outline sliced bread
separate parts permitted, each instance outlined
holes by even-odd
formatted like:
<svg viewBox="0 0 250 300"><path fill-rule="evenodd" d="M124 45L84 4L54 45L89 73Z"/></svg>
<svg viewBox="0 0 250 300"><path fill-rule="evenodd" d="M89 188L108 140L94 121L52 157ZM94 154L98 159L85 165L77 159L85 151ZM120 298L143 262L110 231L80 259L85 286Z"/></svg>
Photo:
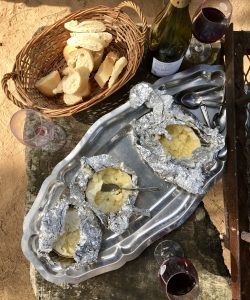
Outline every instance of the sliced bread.
<svg viewBox="0 0 250 300"><path fill-rule="evenodd" d="M53 88L53 94L56 94L63 93L63 88L62 81L60 81L58 85L54 90Z"/></svg>
<svg viewBox="0 0 250 300"><path fill-rule="evenodd" d="M67 94L80 94L84 93L88 86L89 76L89 70L85 67L82 66L76 69L67 68L68 74L69 75L64 76L62 80L62 82L63 92Z"/></svg>
<svg viewBox="0 0 250 300"><path fill-rule="evenodd" d="M118 56L116 52L110 51L112 52L109 52L100 66L97 72L94 77L96 81L102 89L109 79L112 73L113 69L115 63L118 58Z"/></svg>
<svg viewBox="0 0 250 300"><path fill-rule="evenodd" d="M108 87L111 88L116 81L119 76L124 68L127 64L128 62L126 58L125 57L121 57L121 58L117 60L112 71L112 73L108 83Z"/></svg>
<svg viewBox="0 0 250 300"><path fill-rule="evenodd" d="M90 74L93 70L94 66L94 61L92 53L88 50L86 49L80 48L70 53L68 59L68 66L72 68L77 68L82 66L86 67L89 71Z"/></svg>
<svg viewBox="0 0 250 300"><path fill-rule="evenodd" d="M104 50L103 48L102 50L93 52L92 51L94 63L94 69L92 70L96 71L99 67L102 61Z"/></svg>
<svg viewBox="0 0 250 300"><path fill-rule="evenodd" d="M35 87L44 95L48 97L50 97L54 96L53 90L57 87L61 80L61 78L59 72L56 70L51 72L47 75L38 80L35 84Z"/></svg>
<svg viewBox="0 0 250 300"><path fill-rule="evenodd" d="M102 32L106 30L106 27L104 23L100 21L94 20L88 20L80 22L76 20L71 20L73 21L66 22L64 25L65 29L66 29L72 32Z"/></svg>
<svg viewBox="0 0 250 300"><path fill-rule="evenodd" d="M74 33L70 33L71 37L77 37L79 41L86 39L93 38L97 39L98 40L102 43L104 47L107 47L111 42L113 37L111 36L113 35L108 32L102 32L84 33L80 33L72 32Z"/></svg>
<svg viewBox="0 0 250 300"><path fill-rule="evenodd" d="M67 45L66 45L63 50L63 55L67 63L70 53L76 50L77 50L77 48L73 46Z"/></svg>
<svg viewBox="0 0 250 300"><path fill-rule="evenodd" d="M101 51L104 47L102 43L99 39L92 37L93 38L83 39L76 36L73 36L67 40L67 44L71 46L77 47L81 47L87 49L87 50L96 51Z"/></svg>
<svg viewBox="0 0 250 300"><path fill-rule="evenodd" d="M84 92L82 92L82 94L77 93L73 94L68 94L64 93L63 98L64 103L69 106L72 105L74 105L78 103L82 102L83 98L83 97L87 97L90 93L91 89L90 87L90 84L89 81Z"/></svg>

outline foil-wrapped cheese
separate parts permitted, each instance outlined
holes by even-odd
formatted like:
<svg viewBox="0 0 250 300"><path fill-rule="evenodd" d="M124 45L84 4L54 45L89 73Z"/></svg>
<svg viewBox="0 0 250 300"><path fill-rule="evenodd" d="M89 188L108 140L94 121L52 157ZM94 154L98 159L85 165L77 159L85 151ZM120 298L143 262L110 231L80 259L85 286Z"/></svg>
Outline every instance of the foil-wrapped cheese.
<svg viewBox="0 0 250 300"><path fill-rule="evenodd" d="M133 128L134 144L140 156L153 170L157 175L166 181L178 186L190 193L197 194L205 194L204 186L209 170L215 164L217 152L225 146L225 137L219 133L217 128L210 128L201 124L197 118L174 103L174 98L170 95L162 95L148 83L140 83L133 87L130 92L130 103L131 107L136 108L144 105L151 110L138 119L132 121L131 124Z"/></svg>
<svg viewBox="0 0 250 300"><path fill-rule="evenodd" d="M81 266L92 263L97 260L101 245L102 239L102 232L101 227L97 218L90 208L83 203L80 205L75 205L74 200L68 193L63 194L55 202L53 193L52 192L48 201L46 211L42 217L39 235L39 248L38 253L39 257L43 257L49 264L64 269L77 269ZM52 256L51 258L50 253L53 249L58 255L69 258L73 258L75 262L70 263L70 265L64 265Z"/></svg>
<svg viewBox="0 0 250 300"><path fill-rule="evenodd" d="M75 252L76 246L80 238L80 219L79 217L76 209L70 208L67 212L65 217L64 230L63 234L59 236L59 237L55 242L53 245L53 249L61 256L73 258Z"/></svg>
<svg viewBox="0 0 250 300"><path fill-rule="evenodd" d="M94 174L92 178L89 182L86 191L86 196L88 201L93 205L97 207L104 213L114 212L118 212L121 208L123 204L128 198L131 193L132 192L120 189L114 191L106 192L101 191L102 185L105 184L115 184L122 188L132 188L132 183L131 176L124 172L118 169L112 168L107 168Z"/></svg>
<svg viewBox="0 0 250 300"><path fill-rule="evenodd" d="M166 130L171 137L171 139L170 139L165 136L164 135L160 137L160 142L162 145L165 151L171 155L177 158L191 158L194 150L195 150L201 146L200 140L196 133L195 133L193 129L185 125L171 124L166 127Z"/></svg>
<svg viewBox="0 0 250 300"><path fill-rule="evenodd" d="M134 211L134 205L138 194L138 190L126 191L120 189L110 192L105 192L101 191L103 184L115 184L121 187L137 187L137 177L136 173L125 165L124 162L118 160L107 154L102 154L102 155L90 157L82 157L80 161L81 165L70 183L70 192L72 201L79 205L83 204L90 207L90 208L100 220L103 225L108 229L118 234L122 233L129 227L129 220Z"/></svg>

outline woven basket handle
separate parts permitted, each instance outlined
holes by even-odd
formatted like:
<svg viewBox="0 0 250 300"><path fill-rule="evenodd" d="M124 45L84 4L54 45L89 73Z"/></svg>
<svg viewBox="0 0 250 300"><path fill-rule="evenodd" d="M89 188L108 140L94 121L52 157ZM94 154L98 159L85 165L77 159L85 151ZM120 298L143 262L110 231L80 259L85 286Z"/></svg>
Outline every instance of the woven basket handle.
<svg viewBox="0 0 250 300"><path fill-rule="evenodd" d="M123 8L128 7L133 9L139 16L142 22L142 28L141 33L142 35L140 40L138 41L144 45L144 43L147 31L147 22L145 17L139 6L134 3L135 2L129 1L122 1L116 8L117 10L121 10Z"/></svg>
<svg viewBox="0 0 250 300"><path fill-rule="evenodd" d="M2 88L5 94L10 101L11 101L16 105L21 108L25 108L25 106L22 102L15 98L13 94L11 93L9 89L8 82L11 78L12 79L14 80L17 75L15 72L11 72L4 75L1 82L2 86Z"/></svg>

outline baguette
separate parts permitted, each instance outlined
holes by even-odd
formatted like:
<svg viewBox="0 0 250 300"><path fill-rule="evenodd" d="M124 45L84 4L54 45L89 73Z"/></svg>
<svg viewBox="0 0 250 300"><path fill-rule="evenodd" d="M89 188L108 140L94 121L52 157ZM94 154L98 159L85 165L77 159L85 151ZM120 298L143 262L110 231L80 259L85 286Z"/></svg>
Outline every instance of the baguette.
<svg viewBox="0 0 250 300"><path fill-rule="evenodd" d="M73 69L69 67L67 67L62 70L62 74L66 76L73 72Z"/></svg>
<svg viewBox="0 0 250 300"><path fill-rule="evenodd" d="M73 21L66 22L64 25L65 29L66 29L72 32L102 32L106 30L106 27L104 23L100 21L94 20L88 20L80 22L76 20L71 20Z"/></svg>
<svg viewBox="0 0 250 300"><path fill-rule="evenodd" d="M90 93L90 83L88 82L87 86L84 93L80 94L77 93L73 94L66 94L66 92L63 96L63 100L65 104L69 106L72 105L82 102L83 99L81 98L88 96Z"/></svg>
<svg viewBox="0 0 250 300"><path fill-rule="evenodd" d="M89 76L89 70L85 67L81 66L80 68L74 69L67 68L68 72L68 75L64 76L62 80L62 82L63 92L67 94L77 94L82 95L82 93L84 93L88 86Z"/></svg>
<svg viewBox="0 0 250 300"><path fill-rule="evenodd" d="M73 46L67 45L66 45L63 50L63 55L67 63L70 53L76 50L77 50L77 48Z"/></svg>
<svg viewBox="0 0 250 300"><path fill-rule="evenodd" d="M78 38L80 44L80 41L85 39L94 38L98 40L102 43L104 47L107 47L111 42L113 37L111 36L113 35L108 32L102 32L84 33L80 33L72 32L74 33L70 33L71 37L75 37Z"/></svg>
<svg viewBox="0 0 250 300"><path fill-rule="evenodd" d="M125 57L121 57L121 58L117 60L112 71L112 73L108 83L108 87L111 88L121 73L124 68L127 64L128 61L127 60Z"/></svg>
<svg viewBox="0 0 250 300"><path fill-rule="evenodd" d="M86 67L89 71L90 74L93 70L94 66L94 61L92 53L88 50L82 48L71 52L69 55L68 62L68 66L71 68L77 68L82 66Z"/></svg>
<svg viewBox="0 0 250 300"><path fill-rule="evenodd" d="M96 81L102 89L109 79L112 73L113 68L115 63L118 58L118 56L116 52L111 52L113 51L109 52L100 66L97 72L94 77Z"/></svg>
<svg viewBox="0 0 250 300"><path fill-rule="evenodd" d="M63 93L63 89L62 82L61 80L58 85L54 90L53 88L53 94L56 94Z"/></svg>
<svg viewBox="0 0 250 300"><path fill-rule="evenodd" d="M101 51L104 47L102 43L99 39L92 37L93 38L84 39L80 39L76 36L73 36L67 40L67 44L71 46L77 47L81 47L87 49L87 50L96 51Z"/></svg>
<svg viewBox="0 0 250 300"><path fill-rule="evenodd" d="M92 70L96 71L99 67L102 61L104 50L103 48L101 51L98 51L92 52L93 56L94 64L94 69Z"/></svg>
<svg viewBox="0 0 250 300"><path fill-rule="evenodd" d="M47 75L38 80L35 84L35 87L44 95L48 97L50 97L54 96L53 90L57 87L61 80L61 78L59 72L56 70L51 72Z"/></svg>

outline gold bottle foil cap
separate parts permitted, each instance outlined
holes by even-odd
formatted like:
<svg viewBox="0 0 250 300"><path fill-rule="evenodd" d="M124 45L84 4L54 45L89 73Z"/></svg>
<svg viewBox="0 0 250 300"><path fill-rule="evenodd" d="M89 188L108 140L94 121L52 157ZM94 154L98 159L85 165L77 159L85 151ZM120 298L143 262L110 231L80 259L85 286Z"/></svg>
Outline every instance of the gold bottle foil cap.
<svg viewBox="0 0 250 300"><path fill-rule="evenodd" d="M190 1L191 0L170 0L171 4L176 7L179 8L183 8L189 5Z"/></svg>

